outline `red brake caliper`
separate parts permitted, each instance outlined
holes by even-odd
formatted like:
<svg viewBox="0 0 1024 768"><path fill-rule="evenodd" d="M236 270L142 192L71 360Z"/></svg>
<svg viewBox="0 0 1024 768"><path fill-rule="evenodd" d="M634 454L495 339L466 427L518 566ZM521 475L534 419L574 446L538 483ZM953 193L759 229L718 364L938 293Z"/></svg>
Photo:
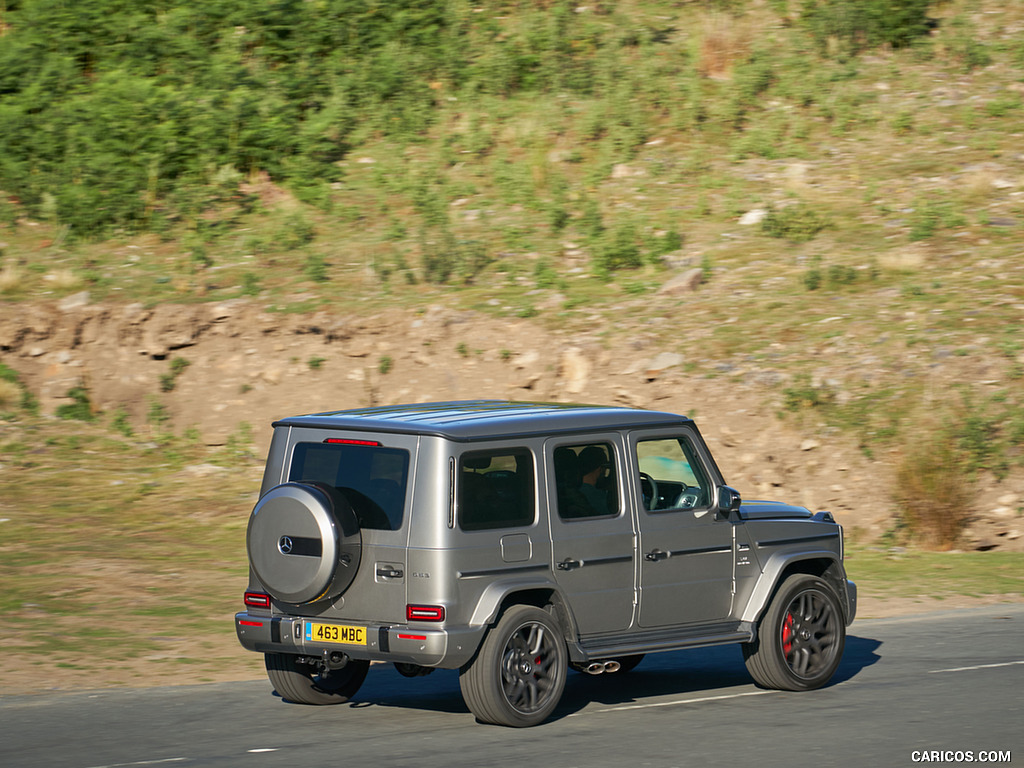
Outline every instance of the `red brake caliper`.
<svg viewBox="0 0 1024 768"><path fill-rule="evenodd" d="M793 626L794 622L792 613L787 613L782 629L782 644L785 657L789 655L792 649Z"/></svg>

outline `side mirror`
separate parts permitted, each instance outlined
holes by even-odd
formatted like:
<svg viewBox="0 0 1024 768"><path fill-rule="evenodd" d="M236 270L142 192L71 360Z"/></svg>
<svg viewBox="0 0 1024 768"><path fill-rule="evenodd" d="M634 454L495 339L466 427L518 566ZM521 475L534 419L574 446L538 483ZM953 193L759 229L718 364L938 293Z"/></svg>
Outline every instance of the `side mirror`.
<svg viewBox="0 0 1024 768"><path fill-rule="evenodd" d="M721 514L727 517L737 517L739 513L742 501L740 492L729 486L723 485L718 487L718 508Z"/></svg>

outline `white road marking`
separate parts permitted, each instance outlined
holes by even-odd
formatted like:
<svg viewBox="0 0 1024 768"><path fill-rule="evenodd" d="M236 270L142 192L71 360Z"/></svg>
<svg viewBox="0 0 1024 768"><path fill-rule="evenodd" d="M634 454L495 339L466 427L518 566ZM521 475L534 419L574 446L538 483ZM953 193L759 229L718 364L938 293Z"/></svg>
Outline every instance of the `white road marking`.
<svg viewBox="0 0 1024 768"><path fill-rule="evenodd" d="M929 671L929 674L953 672L970 671L983 669L996 668L1024 664L1024 659L1010 662L987 664L955 668L943 669Z"/></svg>
<svg viewBox="0 0 1024 768"><path fill-rule="evenodd" d="M595 710L591 712L580 712L571 714L570 717L586 714L597 713L602 713L681 705L733 699L743 697L755 696L776 693L780 691L768 690L760 690L739 693L690 699L685 699L645 704L638 704L621 706Z"/></svg>
<svg viewBox="0 0 1024 768"><path fill-rule="evenodd" d="M247 750L248 753L263 753L274 752L278 751L278 748L256 748Z"/></svg>
<svg viewBox="0 0 1024 768"><path fill-rule="evenodd" d="M192 758L184 757L169 758L122 763L111 764L100 766L93 766L89 768L125 768L131 766L147 766L179 762L190 761Z"/></svg>

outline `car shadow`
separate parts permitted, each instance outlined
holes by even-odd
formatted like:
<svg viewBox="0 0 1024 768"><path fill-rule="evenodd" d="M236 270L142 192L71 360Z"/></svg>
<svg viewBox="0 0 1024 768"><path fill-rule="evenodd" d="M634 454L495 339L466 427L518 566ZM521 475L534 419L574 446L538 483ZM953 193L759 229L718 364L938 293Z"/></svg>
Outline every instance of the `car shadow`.
<svg viewBox="0 0 1024 768"><path fill-rule="evenodd" d="M853 678L865 668L878 663L882 658L878 651L882 644L880 640L852 635L847 635L843 658L839 667L829 684L830 686L845 682Z"/></svg>
<svg viewBox="0 0 1024 768"><path fill-rule="evenodd" d="M550 721L557 720L580 711L594 703L610 706L620 706L658 697L697 694L712 696L723 691L746 687L757 689L744 664L741 648L737 644L650 654L632 672L595 675L570 672L562 699ZM346 706L353 709L372 707L389 707L453 714L470 713L462 699L457 670L438 670L426 677L404 678L389 664L374 664L362 688ZM882 660L878 650L883 643L872 638L851 635L847 637L842 662L827 688L853 679L864 669Z"/></svg>

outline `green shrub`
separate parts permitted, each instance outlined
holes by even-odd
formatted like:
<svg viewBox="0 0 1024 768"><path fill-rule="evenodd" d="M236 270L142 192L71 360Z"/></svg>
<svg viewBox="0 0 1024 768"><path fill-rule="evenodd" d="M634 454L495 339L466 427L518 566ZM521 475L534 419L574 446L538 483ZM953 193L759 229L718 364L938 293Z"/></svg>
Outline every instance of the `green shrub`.
<svg viewBox="0 0 1024 768"><path fill-rule="evenodd" d="M631 223L623 223L615 228L611 234L602 238L596 250L594 262L595 268L600 272L611 272L621 269L639 268L643 263L642 255L638 240L638 234L636 226Z"/></svg>
<svg viewBox="0 0 1024 768"><path fill-rule="evenodd" d="M828 406L834 402L835 397L833 391L821 386L817 386L812 383L811 377L805 374L801 374L794 377L793 386L783 389L783 406L785 410L796 413L806 410Z"/></svg>
<svg viewBox="0 0 1024 768"><path fill-rule="evenodd" d="M326 261L322 255L318 253L311 253L307 256L304 268L304 272L309 279L315 282L325 282L330 280Z"/></svg>
<svg viewBox="0 0 1024 768"><path fill-rule="evenodd" d="M813 239L816 235L829 226L829 221L825 216L818 213L811 207L803 202L781 208L771 208L761 222L761 230L770 237L783 238L793 242L805 242Z"/></svg>
<svg viewBox="0 0 1024 768"><path fill-rule="evenodd" d="M130 437L134 434L129 415L127 411L122 407L118 407L112 415L110 427L115 431L121 434L125 437Z"/></svg>
<svg viewBox="0 0 1024 768"><path fill-rule="evenodd" d="M955 210L950 202L941 200L930 200L920 199L916 201L910 221L911 226L909 236L910 241L917 241L930 238L940 229L948 229L963 226L967 223L966 218Z"/></svg>
<svg viewBox="0 0 1024 768"><path fill-rule="evenodd" d="M927 14L932 0L804 0L799 21L808 31L821 52L829 50L829 39L838 40L847 51L856 51L885 44L895 47L905 47L927 34L932 23Z"/></svg>
<svg viewBox="0 0 1024 768"><path fill-rule="evenodd" d="M68 390L66 396L72 400L72 402L58 406L56 410L56 417L63 419L85 421L93 421L95 417L92 408L87 390L83 387L78 386Z"/></svg>
<svg viewBox="0 0 1024 768"><path fill-rule="evenodd" d="M171 419L170 415L166 406L154 397L149 398L149 407L147 413L147 422L153 427L159 429Z"/></svg>

